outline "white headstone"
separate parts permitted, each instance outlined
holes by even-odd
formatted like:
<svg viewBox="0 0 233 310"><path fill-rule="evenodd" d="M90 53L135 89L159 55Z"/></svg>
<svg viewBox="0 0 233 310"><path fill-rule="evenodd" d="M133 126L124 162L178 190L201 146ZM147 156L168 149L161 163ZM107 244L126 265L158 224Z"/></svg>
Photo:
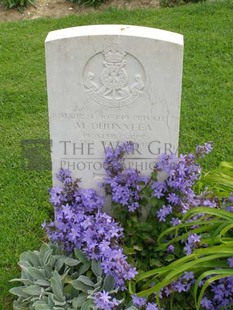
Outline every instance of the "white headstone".
<svg viewBox="0 0 233 310"><path fill-rule="evenodd" d="M126 167L136 168L147 174L151 172L155 161L160 153L176 153L178 146L183 53L183 36L179 34L151 28L135 26L115 25L96 25L71 28L50 32L46 39L46 63L49 110L50 136L52 143L52 157L53 183L57 183L55 175L61 167L72 170L72 176L82 178L82 186L87 188L96 186L104 174L103 161L106 147L110 145L114 147L120 142L131 141L135 143L136 147L134 154L128 156L125 162Z"/></svg>

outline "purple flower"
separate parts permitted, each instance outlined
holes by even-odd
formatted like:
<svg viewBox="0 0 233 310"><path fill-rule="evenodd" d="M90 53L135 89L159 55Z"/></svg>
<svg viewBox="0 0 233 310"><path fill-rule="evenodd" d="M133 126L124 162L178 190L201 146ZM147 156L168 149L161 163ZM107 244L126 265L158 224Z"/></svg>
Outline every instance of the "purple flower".
<svg viewBox="0 0 233 310"><path fill-rule="evenodd" d="M168 206L162 205L164 206L157 211L157 216L160 222L162 221L165 222L166 220L167 215L171 214L172 212L172 208L169 204Z"/></svg>
<svg viewBox="0 0 233 310"><path fill-rule="evenodd" d="M116 309L116 305L117 307L120 303L116 298L112 298L109 292L103 291L104 292L99 292L95 294L94 298L94 302L96 306L97 309L101 309L105 310Z"/></svg>
<svg viewBox="0 0 233 310"><path fill-rule="evenodd" d="M191 254L193 249L197 247L200 243L201 241L201 237L194 233L189 235L185 244L184 251L186 255L187 255Z"/></svg>
<svg viewBox="0 0 233 310"><path fill-rule="evenodd" d="M177 292L179 293L184 292L188 292L191 288L191 287L194 283L194 276L193 272L185 272L179 279L173 282L166 287L165 287L161 290L162 296L163 297L169 297L171 293Z"/></svg>
<svg viewBox="0 0 233 310"><path fill-rule="evenodd" d="M224 209L229 212L233 212L233 206L229 206Z"/></svg>
<svg viewBox="0 0 233 310"><path fill-rule="evenodd" d="M172 218L170 222L170 223L172 226L176 226L180 224L181 222L181 220L177 218Z"/></svg>
<svg viewBox="0 0 233 310"><path fill-rule="evenodd" d="M125 207L127 207L129 212L135 212L139 208L139 204L141 187L144 186L148 179L149 178L141 177L138 171L131 169L127 169L118 174L114 176L109 176L105 179L104 183L104 187L109 191L110 190L112 197L113 202L118 203Z"/></svg>
<svg viewBox="0 0 233 310"><path fill-rule="evenodd" d="M62 188L58 186L55 187L50 190L50 202L55 206L57 206L61 204L62 202L62 197L63 199L62 192Z"/></svg>
<svg viewBox="0 0 233 310"><path fill-rule="evenodd" d="M193 280L194 279L194 275L193 272L184 272L184 276L183 274L182 279L186 280L187 281Z"/></svg>
<svg viewBox="0 0 233 310"><path fill-rule="evenodd" d="M157 198L159 199L165 195L164 193L165 193L167 189L166 182L162 181L156 181L151 184L151 188L153 189L153 195Z"/></svg>
<svg viewBox="0 0 233 310"><path fill-rule="evenodd" d="M233 257L229 258L228 257L227 261L229 265L230 268L233 268Z"/></svg>
<svg viewBox="0 0 233 310"><path fill-rule="evenodd" d="M108 176L115 176L122 172L124 169L124 160L123 158L125 154L128 154L133 152L135 147L133 142L127 142L118 145L114 148L112 145L108 147L106 147L105 152L104 168Z"/></svg>
<svg viewBox="0 0 233 310"><path fill-rule="evenodd" d="M219 280L212 283L211 283L210 287L210 291L206 292L206 296L203 299L202 303L205 308L205 309L216 309L218 310L228 308L228 306L232 305L233 301L233 277L226 277ZM211 300L211 303L208 301ZM212 308L211 308L211 304L212 304Z"/></svg>
<svg viewBox="0 0 233 310"><path fill-rule="evenodd" d="M168 195L167 199L169 203L171 203L175 204L175 205L180 203L180 199L175 193L172 193L168 194Z"/></svg>
<svg viewBox="0 0 233 310"><path fill-rule="evenodd" d="M153 303L151 303L149 302L146 306L146 310L158 310L158 308L157 304Z"/></svg>
<svg viewBox="0 0 233 310"><path fill-rule="evenodd" d="M205 143L205 144L201 146L197 146L196 151L196 156L202 157L211 152L213 147L212 148L212 143Z"/></svg>
<svg viewBox="0 0 233 310"><path fill-rule="evenodd" d="M143 307L146 303L146 299L141 297L135 296L137 295L132 295L132 297L133 305L137 307Z"/></svg>
<svg viewBox="0 0 233 310"><path fill-rule="evenodd" d="M167 249L168 254L169 253L173 253L175 249L173 245L169 245Z"/></svg>
<svg viewBox="0 0 233 310"><path fill-rule="evenodd" d="M210 301L207 297L203 297L201 301L201 306L205 308L207 310L213 310L214 308L212 303L211 300Z"/></svg>
<svg viewBox="0 0 233 310"><path fill-rule="evenodd" d="M180 281L175 281L177 282L174 282L172 286L174 291L179 292L179 293L184 292L186 291L186 287L185 284Z"/></svg>

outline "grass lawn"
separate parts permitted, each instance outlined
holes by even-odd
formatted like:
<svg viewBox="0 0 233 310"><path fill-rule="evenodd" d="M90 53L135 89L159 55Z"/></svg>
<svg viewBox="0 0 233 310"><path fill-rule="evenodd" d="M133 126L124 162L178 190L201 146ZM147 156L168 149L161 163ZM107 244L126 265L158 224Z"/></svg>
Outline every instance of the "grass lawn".
<svg viewBox="0 0 233 310"><path fill-rule="evenodd" d="M209 141L214 141L214 151L204 162L205 169L213 168L222 160L233 161L233 53L233 1L220 1L216 2L189 5L171 9L125 10L109 9L105 12L79 16L73 16L57 19L48 19L6 23L0 23L0 134L1 138L0 157L0 229L0 310L12 310L12 297L7 293L12 285L9 280L18 276L17 262L21 252L30 249L37 249L44 237L40 224L53 213L48 202L48 189L51 185L51 173L47 171L28 171L22 169L21 152L21 141L28 139L49 139L45 72L44 41L49 31L69 27L92 24L126 24L148 26L182 33L185 39L184 58L182 103L180 128L180 152L185 153L194 150L196 145Z"/></svg>

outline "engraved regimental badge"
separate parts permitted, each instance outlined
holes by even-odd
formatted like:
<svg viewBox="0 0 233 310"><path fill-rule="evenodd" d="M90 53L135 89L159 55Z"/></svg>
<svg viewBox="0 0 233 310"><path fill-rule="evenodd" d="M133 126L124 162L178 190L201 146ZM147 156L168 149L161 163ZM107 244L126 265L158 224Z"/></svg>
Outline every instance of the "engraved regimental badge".
<svg viewBox="0 0 233 310"><path fill-rule="evenodd" d="M123 49L116 45L111 45L104 49L104 51L96 54L88 60L84 68L83 75L83 83L88 96L98 104L112 108L118 108L127 106L139 98L143 92L145 80L144 70L141 63L133 55L126 53Z"/></svg>

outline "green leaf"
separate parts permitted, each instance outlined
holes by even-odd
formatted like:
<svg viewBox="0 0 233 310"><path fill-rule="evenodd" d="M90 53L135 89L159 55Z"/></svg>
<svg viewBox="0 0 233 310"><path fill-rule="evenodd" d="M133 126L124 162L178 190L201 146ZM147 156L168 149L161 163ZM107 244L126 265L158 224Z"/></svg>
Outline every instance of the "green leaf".
<svg viewBox="0 0 233 310"><path fill-rule="evenodd" d="M32 285L27 287L23 290L26 294L36 296L40 296L41 292L41 287L38 285Z"/></svg>
<svg viewBox="0 0 233 310"><path fill-rule="evenodd" d="M70 274L69 276L70 268L67 268L67 269L64 274L61 275L61 281L63 286L67 283L69 283L71 278Z"/></svg>
<svg viewBox="0 0 233 310"><path fill-rule="evenodd" d="M50 279L52 276L52 268L48 267L50 266L45 266L44 268L45 274L47 279Z"/></svg>
<svg viewBox="0 0 233 310"><path fill-rule="evenodd" d="M75 259L68 257L64 258L63 260L66 265L71 267L76 266L80 264L80 260Z"/></svg>
<svg viewBox="0 0 233 310"><path fill-rule="evenodd" d="M83 283L88 286L94 286L94 285L93 281L88 278L88 277L82 275L80 276L79 276L77 280Z"/></svg>
<svg viewBox="0 0 233 310"><path fill-rule="evenodd" d="M168 285L172 282L176 280L186 271L191 271L198 267L201 268L203 263L208 263L211 261L216 261L221 258L225 258L229 257L233 255L233 249L225 247L218 246L220 247L214 247L215 249L210 248L203 249L199 249L195 252L201 256L199 256L192 254L177 260L169 265L165 267L159 268L145 273L140 274L138 278L143 279L147 278L148 275L153 276L151 275L158 276L159 274L163 274L163 279L158 283L152 287L145 289L141 292L137 293L139 297L146 297L156 292L158 292L164 287ZM216 250L216 249L221 249L220 251Z"/></svg>
<svg viewBox="0 0 233 310"><path fill-rule="evenodd" d="M134 245L133 248L134 250L139 251L143 251L143 246L138 245Z"/></svg>
<svg viewBox="0 0 233 310"><path fill-rule="evenodd" d="M34 283L29 279L19 278L14 278L16 279L11 279L10 282L22 282L26 287L26 285L30 285Z"/></svg>
<svg viewBox="0 0 233 310"><path fill-rule="evenodd" d="M40 256L43 260L45 255L47 252L53 251L52 250L48 244L46 243L42 243L44 244L40 247L39 254L39 258Z"/></svg>
<svg viewBox="0 0 233 310"><path fill-rule="evenodd" d="M127 255L132 255L136 253L134 248L130 247L124 247L124 254Z"/></svg>
<svg viewBox="0 0 233 310"><path fill-rule="evenodd" d="M93 304L92 300L89 300L87 301L82 305L81 310L89 310L94 308L92 306Z"/></svg>
<svg viewBox="0 0 233 310"><path fill-rule="evenodd" d="M109 275L107 275L104 280L104 282L102 290L108 291L109 292L114 289L115 281L113 276Z"/></svg>
<svg viewBox="0 0 233 310"><path fill-rule="evenodd" d="M21 297L26 298L30 296L25 292L24 291L25 287L23 286L18 286L20 287L15 287L10 289L9 291L10 293L19 297Z"/></svg>
<svg viewBox="0 0 233 310"><path fill-rule="evenodd" d="M47 265L51 268L49 269L54 269L54 267L56 263L59 258L54 256L50 256L48 260Z"/></svg>
<svg viewBox="0 0 233 310"><path fill-rule="evenodd" d="M186 220L191 216L198 214L203 214L203 213L211 215L224 219L231 221L233 221L233 214L230 212L224 210L211 208L205 207L197 207L191 209L184 215L183 220Z"/></svg>
<svg viewBox="0 0 233 310"><path fill-rule="evenodd" d="M166 256L165 259L166 262L170 262L174 261L175 257L173 254L170 254Z"/></svg>
<svg viewBox="0 0 233 310"><path fill-rule="evenodd" d="M136 285L134 281L129 281L129 286L128 284L129 292L131 295L132 295L136 293Z"/></svg>
<svg viewBox="0 0 233 310"><path fill-rule="evenodd" d="M29 302L27 301L25 302L24 300L23 302L20 300L21 301L17 300L13 302L13 309L20 310L28 310L29 308Z"/></svg>
<svg viewBox="0 0 233 310"><path fill-rule="evenodd" d="M19 258L20 263L22 261L28 262L29 258L28 256L28 252L24 252L20 254L20 260Z"/></svg>
<svg viewBox="0 0 233 310"><path fill-rule="evenodd" d="M102 275L102 270L100 266L100 262L96 261L97 260L92 260L91 265L92 270L95 276L98 277Z"/></svg>
<svg viewBox="0 0 233 310"><path fill-rule="evenodd" d="M101 276L98 276L97 279L97 281L94 286L95 290L96 288L100 289L101 285L102 285L103 279Z"/></svg>
<svg viewBox="0 0 233 310"><path fill-rule="evenodd" d="M39 262L38 252L28 251L28 254L29 260L33 266L40 266L40 260Z"/></svg>
<svg viewBox="0 0 233 310"><path fill-rule="evenodd" d="M46 280L45 274L44 273L44 269L43 271L38 269L39 268L34 267L30 267L29 266L28 271L32 277L36 280Z"/></svg>
<svg viewBox="0 0 233 310"><path fill-rule="evenodd" d="M82 265L79 269L79 275L81 275L85 273L90 269L91 265L91 263L87 261L86 263Z"/></svg>
<svg viewBox="0 0 233 310"><path fill-rule="evenodd" d="M19 261L18 265L19 265L21 269L27 272L29 271L27 270L31 267L32 267L30 263L27 261Z"/></svg>
<svg viewBox="0 0 233 310"><path fill-rule="evenodd" d="M66 301L64 296L60 296L59 298L60 300L57 299L55 295L52 295L52 299L56 307L57 306L64 306L66 305ZM62 298L63 300L63 301L61 300ZM55 309L55 307L52 308ZM65 308L60 308L63 309Z"/></svg>
<svg viewBox="0 0 233 310"><path fill-rule="evenodd" d="M64 265L64 260L65 259L61 258L56 262L55 266L55 270L57 270L59 272Z"/></svg>
<svg viewBox="0 0 233 310"><path fill-rule="evenodd" d="M89 286L80 281L76 279L77 280L72 280L70 283L74 288L83 292L86 293L90 290L94 289L93 288L92 286Z"/></svg>
<svg viewBox="0 0 233 310"><path fill-rule="evenodd" d="M37 304L39 305L34 305L35 309L36 310L52 310L54 309L49 306L50 305L44 304Z"/></svg>
<svg viewBox="0 0 233 310"><path fill-rule="evenodd" d="M63 289L61 278L57 271L55 270L53 273L53 277L51 279L51 287L53 292L55 296L55 300L59 302L64 302L65 300Z"/></svg>
<svg viewBox="0 0 233 310"><path fill-rule="evenodd" d="M73 308L76 309L79 307L80 307L86 302L87 298L88 295L84 293L81 293L78 297L73 299L72 304Z"/></svg>
<svg viewBox="0 0 233 310"><path fill-rule="evenodd" d="M74 250L75 257L79 259L83 264L87 264L85 263L89 262L87 259L85 254L80 250L76 248Z"/></svg>
<svg viewBox="0 0 233 310"><path fill-rule="evenodd" d="M44 280L38 280L34 282L36 283L34 284L40 285L38 286L43 286L47 287L51 285L50 284L48 281Z"/></svg>

